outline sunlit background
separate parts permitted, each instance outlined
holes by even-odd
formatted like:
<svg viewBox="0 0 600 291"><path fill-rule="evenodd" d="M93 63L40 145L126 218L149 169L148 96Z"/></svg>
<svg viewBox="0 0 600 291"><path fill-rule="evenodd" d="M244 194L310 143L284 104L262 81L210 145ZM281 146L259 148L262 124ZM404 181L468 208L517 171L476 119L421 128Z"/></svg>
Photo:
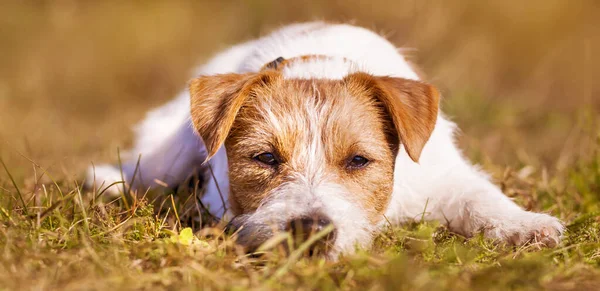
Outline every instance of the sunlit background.
<svg viewBox="0 0 600 291"><path fill-rule="evenodd" d="M110 1L3 1L0 5L0 154L19 182L25 184L35 171L31 161L49 169L55 177L76 178L90 162L116 161L118 148L125 149L131 142L131 125L143 118L145 111L168 100L184 87L192 69L220 50L238 42L258 37L282 25L298 21L319 20L354 23L380 32L405 51L429 82L439 87L444 96L442 108L463 129L458 139L466 155L481 164L499 179L506 168L522 170L526 165L535 171L546 171L551 174L569 167L588 154L595 142L600 106L600 87L596 81L600 78L600 11L598 1L547 0L543 1L340 1Z"/></svg>

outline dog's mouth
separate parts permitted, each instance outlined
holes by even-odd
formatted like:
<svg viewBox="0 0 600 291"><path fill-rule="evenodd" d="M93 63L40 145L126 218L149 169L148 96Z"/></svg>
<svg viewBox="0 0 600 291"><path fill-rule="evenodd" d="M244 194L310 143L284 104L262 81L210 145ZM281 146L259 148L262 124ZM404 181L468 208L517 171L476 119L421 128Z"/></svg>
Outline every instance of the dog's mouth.
<svg viewBox="0 0 600 291"><path fill-rule="evenodd" d="M243 247L246 253L261 253L273 249L277 249L282 250L288 254L295 252L299 252L306 256L312 257L325 256L333 249L337 233L330 221L308 216L293 220L287 223L273 223L257 222L251 218L252 214L242 214L233 218L226 227L226 232L234 236L238 245Z"/></svg>

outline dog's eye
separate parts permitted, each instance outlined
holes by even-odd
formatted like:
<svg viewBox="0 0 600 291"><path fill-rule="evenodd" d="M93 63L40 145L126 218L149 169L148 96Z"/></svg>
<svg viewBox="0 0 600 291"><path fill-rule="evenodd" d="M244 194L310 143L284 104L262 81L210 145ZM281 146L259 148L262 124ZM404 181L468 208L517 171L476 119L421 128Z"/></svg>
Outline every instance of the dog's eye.
<svg viewBox="0 0 600 291"><path fill-rule="evenodd" d="M263 153L254 157L254 159L266 165L273 166L274 166L280 163L279 162L273 153Z"/></svg>
<svg viewBox="0 0 600 291"><path fill-rule="evenodd" d="M369 162L370 161L366 158L358 155L356 156L355 156L349 161L348 166L351 169L357 169L365 167Z"/></svg>

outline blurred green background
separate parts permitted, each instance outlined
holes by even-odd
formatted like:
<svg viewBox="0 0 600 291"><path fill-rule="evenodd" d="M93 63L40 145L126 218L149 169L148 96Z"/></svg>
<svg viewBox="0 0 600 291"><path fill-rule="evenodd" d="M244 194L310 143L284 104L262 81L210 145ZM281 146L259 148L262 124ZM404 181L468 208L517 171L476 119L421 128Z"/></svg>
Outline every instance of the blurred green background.
<svg viewBox="0 0 600 291"><path fill-rule="evenodd" d="M591 151L594 146L600 110L600 87L596 81L600 76L600 3L592 0L498 1L340 1L117 1L1 1L0 6L0 154L19 181L27 180L34 170L27 158L52 171L56 177L76 177L92 161L116 161L118 147L124 148L131 143L131 125L143 118L145 111L170 99L184 87L192 69L220 50L238 42L258 37L282 25L298 21L323 20L354 23L380 32L405 51L428 81L439 87L444 96L442 108L463 129L458 139L465 154L500 176L505 167L522 168L525 164L552 171L560 171Z"/></svg>

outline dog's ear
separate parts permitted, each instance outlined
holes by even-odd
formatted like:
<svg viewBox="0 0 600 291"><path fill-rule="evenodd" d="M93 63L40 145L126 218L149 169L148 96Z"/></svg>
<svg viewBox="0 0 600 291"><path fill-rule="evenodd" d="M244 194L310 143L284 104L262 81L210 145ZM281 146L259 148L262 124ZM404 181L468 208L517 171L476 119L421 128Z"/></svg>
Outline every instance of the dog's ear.
<svg viewBox="0 0 600 291"><path fill-rule="evenodd" d="M361 87L377 99L387 112L395 128L395 131L400 143L402 143L409 156L413 161L418 162L423 148L430 137L434 129L438 114L440 96L438 90L434 87L428 84L418 81L401 78L373 76L365 73L357 73L346 76L345 80Z"/></svg>
<svg viewBox="0 0 600 291"><path fill-rule="evenodd" d="M189 85L189 89L191 98L191 115L194 128L197 130L205 145L208 153L207 160L213 156L223 144L229 133L236 117L242 105L247 98L252 93L255 86L264 86L273 79L275 73L269 72L262 73L233 74L226 74L207 76L201 76L192 80Z"/></svg>

